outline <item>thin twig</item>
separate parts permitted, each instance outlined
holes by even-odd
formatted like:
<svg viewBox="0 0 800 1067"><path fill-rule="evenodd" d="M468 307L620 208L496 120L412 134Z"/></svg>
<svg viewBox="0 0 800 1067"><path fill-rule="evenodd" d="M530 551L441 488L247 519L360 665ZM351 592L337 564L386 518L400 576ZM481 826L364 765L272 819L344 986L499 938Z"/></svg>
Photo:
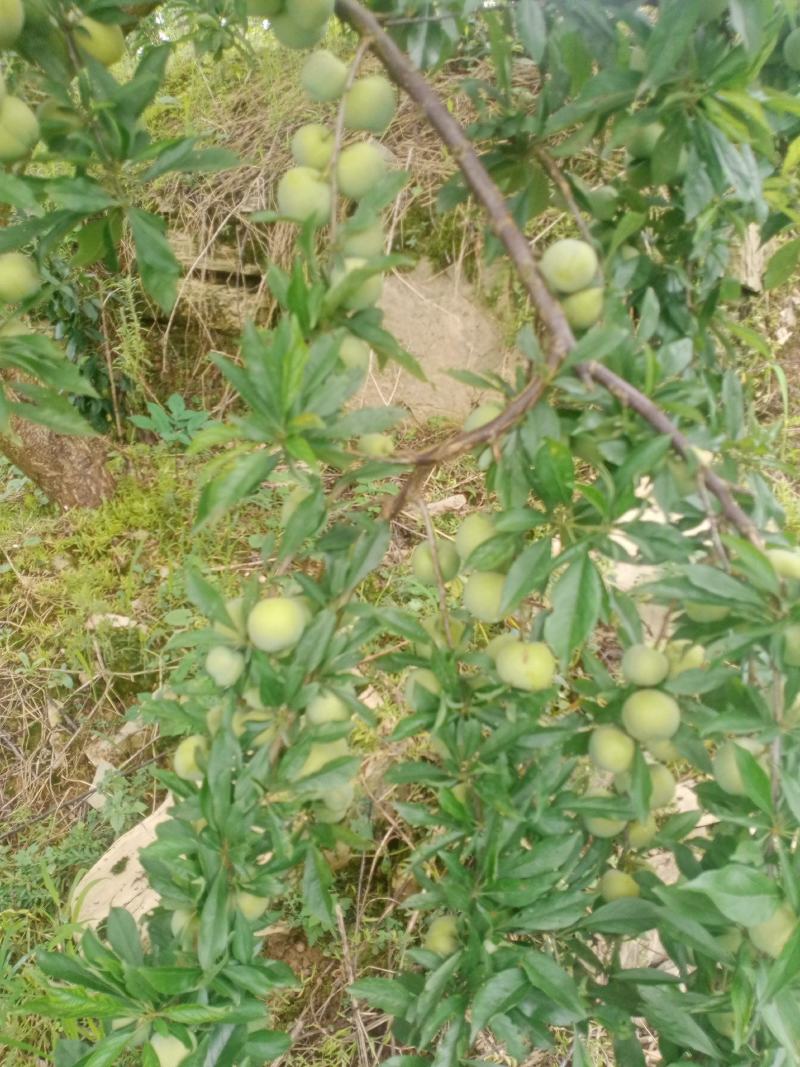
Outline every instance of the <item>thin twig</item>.
<svg viewBox="0 0 800 1067"><path fill-rule="evenodd" d="M338 107L334 131L334 143L330 166L331 211L329 229L329 238L332 246L335 240L338 218L337 202L338 196L337 167L344 134L345 103L347 93L354 83L364 57L369 47L369 40L365 37L360 40L356 53L350 65L341 99Z"/></svg>
<svg viewBox="0 0 800 1067"><path fill-rule="evenodd" d="M584 240L594 247L596 242L591 233L588 225L576 202L570 185L557 164L549 153L543 147L535 148L535 155L562 196Z"/></svg>
<svg viewBox="0 0 800 1067"><path fill-rule="evenodd" d="M435 532L427 505L423 496L421 495L416 498L416 503L422 515L431 556L437 587L440 611L442 618L444 633L449 648L453 647L447 601L447 593L445 583L441 569Z"/></svg>

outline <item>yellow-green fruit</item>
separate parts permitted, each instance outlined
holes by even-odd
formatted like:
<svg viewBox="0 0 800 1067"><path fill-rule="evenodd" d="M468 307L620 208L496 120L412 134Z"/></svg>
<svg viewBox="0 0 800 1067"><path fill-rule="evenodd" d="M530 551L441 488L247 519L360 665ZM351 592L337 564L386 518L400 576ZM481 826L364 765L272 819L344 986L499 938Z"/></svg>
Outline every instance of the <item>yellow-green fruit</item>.
<svg viewBox="0 0 800 1067"><path fill-rule="evenodd" d="M295 646L300 639L308 620L307 608L298 598L278 597L270 597L259 602L248 615L247 628L249 639L255 647L266 652L280 652Z"/></svg>
<svg viewBox="0 0 800 1067"><path fill-rule="evenodd" d="M317 814L317 818L323 822L333 823L342 821L346 815L353 801L355 794L355 785L351 782L347 782L340 786L326 790L324 799L320 809Z"/></svg>
<svg viewBox="0 0 800 1067"><path fill-rule="evenodd" d="M234 685L240 679L245 667L244 656L239 652L221 645L210 648L205 661L205 669L217 685L222 688L227 688Z"/></svg>
<svg viewBox="0 0 800 1067"><path fill-rule="evenodd" d="M291 146L292 155L297 164L302 167L322 171L327 167L333 155L334 143L334 134L328 127L318 123L310 123L299 128L292 137Z"/></svg>
<svg viewBox="0 0 800 1067"><path fill-rule="evenodd" d="M601 221L608 221L615 216L620 194L612 186L603 185L591 191L588 196L594 217Z"/></svg>
<svg viewBox="0 0 800 1067"><path fill-rule="evenodd" d="M786 63L793 71L800 71L800 28L796 28L789 33L784 42L783 47L783 55Z"/></svg>
<svg viewBox="0 0 800 1067"><path fill-rule="evenodd" d="M671 739L658 739L648 741L646 746L648 752L658 760L662 762L673 762L681 758L681 754Z"/></svg>
<svg viewBox="0 0 800 1067"><path fill-rule="evenodd" d="M243 691L242 696L243 701L250 709L258 711L267 710L262 700L259 687L255 686L251 686Z"/></svg>
<svg viewBox="0 0 800 1067"><path fill-rule="evenodd" d="M359 451L368 456L378 458L389 456L395 451L395 444L393 439L390 435L379 433L369 433L361 436L358 441L358 447Z"/></svg>
<svg viewBox="0 0 800 1067"><path fill-rule="evenodd" d="M125 44L123 34L119 25L100 22L88 16L84 16L77 24L74 30L74 38L79 49L107 67L116 63L123 57Z"/></svg>
<svg viewBox="0 0 800 1067"><path fill-rule="evenodd" d="M21 33L25 19L25 10L21 0L0 0L0 49L10 48L15 42Z"/></svg>
<svg viewBox="0 0 800 1067"><path fill-rule="evenodd" d="M800 579L800 551L780 548L767 549L765 553L777 575L782 578Z"/></svg>
<svg viewBox="0 0 800 1067"><path fill-rule="evenodd" d="M495 662L502 648L509 644L516 642L520 640L517 630L497 635L488 642L485 649L486 652Z"/></svg>
<svg viewBox="0 0 800 1067"><path fill-rule="evenodd" d="M650 801L650 809L658 809L666 806L673 800L676 789L675 778L667 767L660 763L648 765L652 785Z"/></svg>
<svg viewBox="0 0 800 1067"><path fill-rule="evenodd" d="M11 303L22 301L32 296L40 289L42 282L37 269L32 259L20 252L10 252L0 255L0 301Z"/></svg>
<svg viewBox="0 0 800 1067"><path fill-rule="evenodd" d="M269 712L264 710L256 711L249 709L240 709L234 712L231 722L232 730L237 738L243 737L252 723L270 723L267 727L249 739L249 743L257 746L270 744L276 735L276 727Z"/></svg>
<svg viewBox="0 0 800 1067"><path fill-rule="evenodd" d="M347 332L340 345L339 352L339 358L346 368L350 370L357 370L364 373L369 369L371 351L370 346L363 340Z"/></svg>
<svg viewBox="0 0 800 1067"><path fill-rule="evenodd" d="M664 131L664 127L656 122L640 126L637 126L631 135L627 145L627 149L633 158L639 160L650 159L655 151L656 145Z"/></svg>
<svg viewBox="0 0 800 1067"><path fill-rule="evenodd" d="M592 762L598 769L616 774L626 771L632 764L635 752L635 746L633 740L625 733L614 726L604 725L594 729L589 742L589 755Z"/></svg>
<svg viewBox="0 0 800 1067"><path fill-rule="evenodd" d="M556 662L548 646L541 642L519 642L505 644L496 655L496 667L498 676L508 685L531 692L541 691L550 688L554 682L556 670Z"/></svg>
<svg viewBox="0 0 800 1067"><path fill-rule="evenodd" d="M177 908L173 911L170 922L170 927L172 934L179 939L195 917L196 919L196 914L193 910Z"/></svg>
<svg viewBox="0 0 800 1067"><path fill-rule="evenodd" d="M494 623L500 621L502 614L500 610L505 582L505 574L487 571L474 573L467 579L463 593L463 606L474 618L487 623Z"/></svg>
<svg viewBox="0 0 800 1067"><path fill-rule="evenodd" d="M705 650L702 645L695 644L687 640L679 640L668 643L665 650L670 665L669 676L674 677L688 670L699 669L705 665Z"/></svg>
<svg viewBox="0 0 800 1067"><path fill-rule="evenodd" d="M424 941L424 949L443 957L451 955L458 949L458 931L457 922L454 916L445 915L433 919L428 928Z"/></svg>
<svg viewBox="0 0 800 1067"><path fill-rule="evenodd" d="M642 689L632 695L626 700L622 710L622 721L629 734L637 740L645 743L655 740L667 739L673 736L680 724L680 710L678 704L671 696L654 689Z"/></svg>
<svg viewBox="0 0 800 1067"><path fill-rule="evenodd" d="M797 917L792 908L785 903L779 906L768 921L753 926L748 929L748 934L751 941L758 950L774 958L778 957L797 926Z"/></svg>
<svg viewBox="0 0 800 1067"><path fill-rule="evenodd" d="M439 698L442 689L441 684L435 674L427 668L415 668L408 673L405 686L405 700L415 711L426 712L436 710L440 702Z"/></svg>
<svg viewBox="0 0 800 1067"><path fill-rule="evenodd" d="M302 26L287 14L282 12L274 16L270 21L270 26L279 42L287 48L301 50L314 47L324 37L325 23L309 27Z"/></svg>
<svg viewBox="0 0 800 1067"><path fill-rule="evenodd" d="M268 898L255 895L246 891L241 890L236 892L235 899L235 905L241 912L248 921L253 921L261 917L267 909L269 902Z"/></svg>
<svg viewBox="0 0 800 1067"><path fill-rule="evenodd" d="M721 605L699 602L686 602L684 605L684 610L688 618L692 621L699 623L708 623L720 621L728 616L730 608Z"/></svg>
<svg viewBox="0 0 800 1067"><path fill-rule="evenodd" d="M381 297L383 286L383 276L379 273L373 273L362 282L344 299L343 306L349 310L363 310L375 304ZM350 273L366 266L368 260L358 257L346 257L343 265L336 268L333 273L332 280L334 284L343 281Z"/></svg>
<svg viewBox="0 0 800 1067"><path fill-rule="evenodd" d="M344 701L334 693L329 691L322 691L313 698L306 708L305 713L305 719L309 724L317 726L332 722L341 722L350 720L350 710Z"/></svg>
<svg viewBox="0 0 800 1067"><path fill-rule="evenodd" d="M390 82L381 75L371 75L357 80L347 92L344 99L344 121L347 128L353 130L362 130L378 134L382 134L391 122L396 108L396 91Z"/></svg>
<svg viewBox="0 0 800 1067"><path fill-rule="evenodd" d="M307 95L317 102L330 102L340 98L345 88L348 73L346 65L328 50L318 50L311 54L304 63L301 74L301 84Z"/></svg>
<svg viewBox="0 0 800 1067"><path fill-rule="evenodd" d="M764 745L751 738L741 737L734 740L726 741L720 746L712 760L712 767L714 778L721 789L731 795L746 796L746 788L740 772L736 755L737 747L749 752L756 758L764 752Z"/></svg>
<svg viewBox="0 0 800 1067"><path fill-rule="evenodd" d="M783 657L785 662L788 666L795 667L800 666L800 624L793 624L786 627L783 634Z"/></svg>
<svg viewBox="0 0 800 1067"><path fill-rule="evenodd" d="M462 561L466 561L477 547L494 536L497 532L493 520L487 515L479 512L475 512L467 517L460 525L455 535L454 542L456 551Z"/></svg>
<svg viewBox="0 0 800 1067"><path fill-rule="evenodd" d="M173 758L173 766L176 774L182 779L197 782L203 779L203 771L201 765L205 765L208 753L208 746L206 738L201 735L191 735L180 742L175 750Z"/></svg>
<svg viewBox="0 0 800 1067"><path fill-rule="evenodd" d="M463 429L466 433L480 428L497 418L502 413L503 409L499 405L492 403L484 403L473 409L464 421Z"/></svg>
<svg viewBox="0 0 800 1067"><path fill-rule="evenodd" d="M412 567L415 577L422 583L428 585L435 585L437 580L432 551L430 545L426 542L422 542L417 545L412 554ZM436 545L439 568L443 582L450 582L458 572L460 564L459 556L455 548L450 542L439 540Z"/></svg>
<svg viewBox="0 0 800 1067"><path fill-rule="evenodd" d="M334 5L334 0L285 0L285 9L288 16L298 25L306 29L314 29L324 26L333 13Z"/></svg>
<svg viewBox="0 0 800 1067"><path fill-rule="evenodd" d="M636 897L640 896L640 888L634 879L624 872L611 868L602 875L599 886L600 893L605 901L610 902L625 898Z"/></svg>
<svg viewBox="0 0 800 1067"><path fill-rule="evenodd" d="M215 705L206 712L206 727L210 736L215 736L221 726L224 714L224 709L222 705Z"/></svg>
<svg viewBox="0 0 800 1067"><path fill-rule="evenodd" d="M370 143L359 143L348 146L340 153L336 170L339 189L343 195L358 201L375 187L375 185L386 175L386 161L380 150Z"/></svg>
<svg viewBox="0 0 800 1067"><path fill-rule="evenodd" d="M381 222L376 222L371 225L349 233L344 237L341 245L343 253L347 256L368 258L383 254L386 247L386 236Z"/></svg>
<svg viewBox="0 0 800 1067"><path fill-rule="evenodd" d="M647 688L659 685L667 676L669 669L669 660L667 656L658 650L642 644L634 644L625 651L622 659L621 668L624 680L629 684Z"/></svg>
<svg viewBox="0 0 800 1067"><path fill-rule="evenodd" d="M330 217L332 200L330 187L313 167L299 166L288 170L279 181L277 192L277 201L279 213L294 222L301 223L311 220L318 225L324 224Z"/></svg>
<svg viewBox="0 0 800 1067"><path fill-rule="evenodd" d="M225 609L233 625L223 622L214 622L213 627L214 632L221 637L237 643L243 642L246 637L246 621L244 611L244 597L229 598L225 603Z"/></svg>
<svg viewBox="0 0 800 1067"><path fill-rule="evenodd" d="M599 320L603 312L604 292L603 287L589 287L565 298L562 302L562 308L569 324L575 330L581 331L587 330Z"/></svg>
<svg viewBox="0 0 800 1067"><path fill-rule="evenodd" d="M317 773L334 760L350 755L346 739L342 738L334 741L316 743L312 744L301 771L301 778Z"/></svg>
<svg viewBox="0 0 800 1067"><path fill-rule="evenodd" d="M547 248L540 261L539 267L549 286L560 293L573 293L586 288L591 284L597 274L598 266L597 256L592 246L585 242L574 238L567 238L555 242Z"/></svg>
<svg viewBox="0 0 800 1067"><path fill-rule="evenodd" d="M658 829L657 823L654 815L651 812L644 821L635 820L628 824L627 831L627 835L629 846L633 849L641 849L649 845L657 833Z"/></svg>
<svg viewBox="0 0 800 1067"><path fill-rule="evenodd" d="M736 927L732 927L716 938L719 945L724 949L734 955L738 952L743 942L743 935L741 930Z"/></svg>
<svg viewBox="0 0 800 1067"><path fill-rule="evenodd" d="M252 17L267 18L271 18L280 13L284 5L284 0L246 0L246 6L247 14Z"/></svg>
<svg viewBox="0 0 800 1067"><path fill-rule="evenodd" d="M731 1012L716 1012L709 1014L708 1018L710 1023L714 1030L723 1036L732 1039L735 1035L735 1015Z"/></svg>
<svg viewBox="0 0 800 1067"><path fill-rule="evenodd" d="M154 1034L150 1040L150 1046L158 1061L159 1067L179 1067L189 1056L193 1050L185 1045L178 1038L171 1035Z"/></svg>
<svg viewBox="0 0 800 1067"><path fill-rule="evenodd" d="M34 147L39 139L40 133L39 124L35 114L23 100L7 94L0 105L0 162L8 163L18 161L26 157Z"/></svg>
<svg viewBox="0 0 800 1067"><path fill-rule="evenodd" d="M583 816L584 824L589 833L598 838L611 838L622 832L626 826L626 821L607 817ZM612 796L609 790L601 788L592 788L585 793L586 797L606 798Z"/></svg>

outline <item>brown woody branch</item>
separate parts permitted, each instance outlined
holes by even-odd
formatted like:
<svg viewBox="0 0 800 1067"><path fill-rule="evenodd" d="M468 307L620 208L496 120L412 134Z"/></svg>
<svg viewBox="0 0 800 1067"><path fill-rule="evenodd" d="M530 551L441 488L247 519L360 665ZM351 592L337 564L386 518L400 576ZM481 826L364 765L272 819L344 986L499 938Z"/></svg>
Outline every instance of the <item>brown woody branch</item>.
<svg viewBox="0 0 800 1067"><path fill-rule="evenodd" d="M505 199L479 158L471 141L423 76L414 67L372 14L356 0L336 0L335 13L366 39L394 82L416 103L453 156L476 200L484 207L492 231L503 244L549 336L546 377L534 378L525 389L513 398L499 417L476 430L456 435L441 444L409 457L397 457L400 462L413 464L415 469L405 480L399 493L384 506L384 518L392 519L418 491L431 469L499 436L518 421L540 398L576 343L560 304L547 289L527 240L509 212ZM692 446L665 413L645 395L601 365L593 362L579 365L575 372L585 379L590 377L635 411L661 433L668 435L673 447L684 459L693 456ZM736 502L727 483L704 465L701 469L704 484L719 500L722 512L746 538L759 547L762 542L756 526ZM570 189L551 157L542 152L538 157L561 191L576 218L580 217Z"/></svg>

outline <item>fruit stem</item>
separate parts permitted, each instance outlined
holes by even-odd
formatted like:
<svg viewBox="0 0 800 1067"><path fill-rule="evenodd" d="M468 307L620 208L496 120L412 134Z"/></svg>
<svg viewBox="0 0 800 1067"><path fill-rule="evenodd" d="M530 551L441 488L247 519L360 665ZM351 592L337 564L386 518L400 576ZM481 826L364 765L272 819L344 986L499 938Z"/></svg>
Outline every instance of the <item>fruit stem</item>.
<svg viewBox="0 0 800 1067"><path fill-rule="evenodd" d="M597 247L597 243L590 229L575 200L570 184L559 167L547 151L542 147L535 147L534 154L548 175L561 194L574 220L583 240L592 247Z"/></svg>
<svg viewBox="0 0 800 1067"><path fill-rule="evenodd" d="M333 245L335 239L338 219L337 202L338 198L337 181L337 164L342 145L344 130L345 102L347 93L354 83L364 57L370 46L370 39L366 36L361 38L354 57L349 68L343 92L339 104L334 131L334 144L330 165L331 210L330 225L330 244Z"/></svg>
<svg viewBox="0 0 800 1067"><path fill-rule="evenodd" d="M444 632L448 647L452 649L453 645L447 601L446 587L441 571L435 534L428 507L423 495L419 493L415 502L422 516L426 531L426 536L429 544L438 593L440 613L442 618Z"/></svg>

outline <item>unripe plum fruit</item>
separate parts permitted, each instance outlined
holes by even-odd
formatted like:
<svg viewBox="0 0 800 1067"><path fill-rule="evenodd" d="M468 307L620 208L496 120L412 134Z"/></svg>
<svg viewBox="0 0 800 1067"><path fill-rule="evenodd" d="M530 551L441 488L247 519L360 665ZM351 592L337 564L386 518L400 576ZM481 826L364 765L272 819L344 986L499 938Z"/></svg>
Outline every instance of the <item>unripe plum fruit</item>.
<svg viewBox="0 0 800 1067"><path fill-rule="evenodd" d="M190 1055L193 1049L186 1046L176 1037L172 1035L164 1035L156 1033L150 1038L150 1047L155 1054L160 1067L179 1067Z"/></svg>
<svg viewBox="0 0 800 1067"><path fill-rule="evenodd" d="M480 512L475 512L466 517L457 530L454 540L455 548L462 562L467 560L474 550L497 533L492 517Z"/></svg>
<svg viewBox="0 0 800 1067"><path fill-rule="evenodd" d="M686 602L684 605L684 610L687 616L691 621L699 623L709 623L724 620L729 614L730 609L723 605L700 602Z"/></svg>
<svg viewBox="0 0 800 1067"><path fill-rule="evenodd" d="M774 958L778 957L797 926L797 917L793 910L787 903L782 903L767 921L750 927L748 933L750 940L757 949Z"/></svg>
<svg viewBox="0 0 800 1067"><path fill-rule="evenodd" d="M225 622L214 622L212 629L217 635L227 640L237 643L242 643L246 638L246 621L244 611L244 598L236 597L225 600L225 609L233 625L232 626Z"/></svg>
<svg viewBox="0 0 800 1067"><path fill-rule="evenodd" d="M334 741L313 743L306 758L300 773L300 777L307 777L320 771L331 762L342 757L349 755L349 749L346 739L342 738Z"/></svg>
<svg viewBox="0 0 800 1067"><path fill-rule="evenodd" d="M670 770L661 763L655 763L648 766L651 782L650 808L654 810L667 806L674 799L676 788L676 781Z"/></svg>
<svg viewBox="0 0 800 1067"><path fill-rule="evenodd" d="M311 30L325 25L334 12L334 0L285 0L285 10L287 15L300 27Z"/></svg>
<svg viewBox="0 0 800 1067"><path fill-rule="evenodd" d="M244 656L239 652L223 645L219 645L210 649L206 657L205 664L206 671L220 688L227 688L233 686L240 679L245 667Z"/></svg>
<svg viewBox="0 0 800 1067"><path fill-rule="evenodd" d="M15 43L21 32L25 21L25 9L21 0L0 0L0 49L8 49Z"/></svg>
<svg viewBox="0 0 800 1067"><path fill-rule="evenodd" d="M311 54L305 62L301 74L301 84L307 95L317 102L331 102L340 98L345 88L348 72L346 65L328 50L321 49Z"/></svg>
<svg viewBox="0 0 800 1067"><path fill-rule="evenodd" d="M496 662L497 657L502 649L507 645L520 640L518 631L511 631L497 635L488 642L485 649L486 653Z"/></svg>
<svg viewBox="0 0 800 1067"><path fill-rule="evenodd" d="M622 657L621 668L624 680L629 684L647 688L659 685L667 676L669 669L669 660L667 656L658 650L642 644L634 644L627 649Z"/></svg>
<svg viewBox="0 0 800 1067"><path fill-rule="evenodd" d="M666 647L665 651L670 664L669 677L674 677L688 670L699 669L705 665L705 650L702 645L694 644L688 640L670 641Z"/></svg>
<svg viewBox="0 0 800 1067"><path fill-rule="evenodd" d="M519 642L505 644L496 655L496 667L498 676L508 685L531 692L541 691L550 688L554 682L556 670L556 662L548 646L541 642Z"/></svg>
<svg viewBox="0 0 800 1067"><path fill-rule="evenodd" d="M604 298L604 289L600 287L589 287L564 298L562 302L562 308L569 324L576 331L586 331L602 317Z"/></svg>
<svg viewBox="0 0 800 1067"><path fill-rule="evenodd" d="M736 1026L734 1013L730 1012L714 1012L708 1014L708 1020L715 1031L728 1038L733 1039L735 1035Z"/></svg>
<svg viewBox="0 0 800 1067"><path fill-rule="evenodd" d="M296 50L302 50L314 47L323 38L325 30L325 23L307 27L301 25L286 12L280 12L270 19L270 26L280 44L288 48Z"/></svg>
<svg viewBox="0 0 800 1067"><path fill-rule="evenodd" d="M0 162L10 163L24 159L32 150L40 138L39 124L35 114L23 100L7 94L0 105Z"/></svg>
<svg viewBox="0 0 800 1067"><path fill-rule="evenodd" d="M598 260L594 249L586 242L572 238L566 238L555 242L547 248L540 261L539 267L549 286L559 293L574 293L590 286L598 271Z"/></svg>
<svg viewBox="0 0 800 1067"><path fill-rule="evenodd" d="M119 25L101 22L88 16L84 16L76 25L74 31L75 41L80 51L92 57L106 67L112 66L123 57L125 44L123 34Z"/></svg>
<svg viewBox="0 0 800 1067"><path fill-rule="evenodd" d="M781 578L800 579L800 551L782 548L766 549L765 554L771 563L776 574Z"/></svg>
<svg viewBox="0 0 800 1067"><path fill-rule="evenodd" d="M378 458L389 456L395 451L395 444L393 439L390 435L381 433L369 433L361 436L358 441L358 447L359 451L368 456Z"/></svg>
<svg viewBox="0 0 800 1067"><path fill-rule="evenodd" d="M603 874L600 880L599 889L602 897L607 903L620 899L640 896L640 888L634 879L626 873L615 869L610 869Z"/></svg>
<svg viewBox="0 0 800 1067"><path fill-rule="evenodd" d="M196 912L190 909L178 908L173 911L170 921L170 928L174 937L180 939L194 921L196 924L197 918Z"/></svg>
<svg viewBox="0 0 800 1067"><path fill-rule="evenodd" d="M435 585L437 580L432 551L430 545L426 542L419 542L412 554L412 567L415 577L422 583L428 585ZM437 540L436 548L440 572L443 582L449 582L457 575L460 564L460 560L455 548L449 541Z"/></svg>
<svg viewBox="0 0 800 1067"><path fill-rule="evenodd" d="M622 711L622 720L627 732L638 741L645 743L655 740L667 739L673 736L680 724L680 709L676 701L670 696L657 690L646 688L633 693L625 702Z"/></svg>
<svg viewBox="0 0 800 1067"><path fill-rule="evenodd" d="M342 785L327 790L321 806L317 813L319 821L330 823L339 822L343 820L352 804L355 794L355 785L351 782L346 782Z"/></svg>
<svg viewBox="0 0 800 1067"><path fill-rule="evenodd" d="M613 725L603 725L593 729L589 744L589 755L594 766L601 770L616 774L626 771L632 764L635 752L635 745L632 739L625 733Z"/></svg>
<svg viewBox="0 0 800 1067"><path fill-rule="evenodd" d="M714 778L721 789L731 795L742 796L746 795L746 788L740 772L736 755L737 747L749 752L757 759L764 751L764 745L752 738L744 737L739 737L734 740L729 740L720 745L712 761L712 767Z"/></svg>
<svg viewBox="0 0 800 1067"><path fill-rule="evenodd" d="M627 829L628 844L633 849L641 849L647 847L657 834L658 828L654 814L650 813L644 821L635 820L629 823Z"/></svg>
<svg viewBox="0 0 800 1067"><path fill-rule="evenodd" d="M589 833L598 838L611 838L622 832L626 826L626 821L602 816L591 816L585 815L583 819L584 824ZM586 791L585 797L607 798L613 795L608 789L596 787Z"/></svg>
<svg viewBox="0 0 800 1067"><path fill-rule="evenodd" d="M664 126L657 122L637 126L632 133L627 144L628 151L633 159L640 160L648 160L652 157L658 141L664 132Z"/></svg>
<svg viewBox="0 0 800 1067"><path fill-rule="evenodd" d="M386 246L386 236L382 224L378 221L361 229L350 232L343 238L341 247L345 256L368 258L383 254Z"/></svg>
<svg viewBox="0 0 800 1067"><path fill-rule="evenodd" d="M208 753L208 746L206 738L201 735L192 735L183 739L176 748L173 757L173 766L176 774L184 780L199 782L203 777L203 771L201 764L205 764Z"/></svg>
<svg viewBox="0 0 800 1067"><path fill-rule="evenodd" d="M284 0L246 0L246 6L247 14L252 17L265 18L271 18L280 13L283 7Z"/></svg>
<svg viewBox="0 0 800 1067"><path fill-rule="evenodd" d="M390 123L395 113L397 101L396 92L392 84L383 75L371 75L357 79L344 96L344 122L347 129L368 131L377 134L382 134Z"/></svg>
<svg viewBox="0 0 800 1067"><path fill-rule="evenodd" d="M336 172L340 192L351 199L358 200L371 191L386 174L386 162L380 150L370 143L357 143L344 148L339 156Z"/></svg>
<svg viewBox="0 0 800 1067"><path fill-rule="evenodd" d="M34 261L30 257L18 252L9 252L0 255L0 301L8 303L14 303L22 301L32 296L40 289L42 282Z"/></svg>
<svg viewBox="0 0 800 1067"><path fill-rule="evenodd" d="M379 272L368 277L345 298L343 305L347 310L362 310L372 306L380 299L383 288L383 277ZM358 257L346 257L342 266L338 266L334 271L332 277L332 282L336 284L341 281L350 273L366 266L368 260Z"/></svg>
<svg viewBox="0 0 800 1067"><path fill-rule="evenodd" d="M258 896L246 891L240 890L235 893L234 901L235 905L248 921L254 921L260 918L266 910L269 904L269 898Z"/></svg>
<svg viewBox="0 0 800 1067"><path fill-rule="evenodd" d="M305 720L312 725L317 726L332 722L341 722L348 721L351 716L350 710L344 701L334 693L329 691L320 691L310 702L305 710Z"/></svg>
<svg viewBox="0 0 800 1067"><path fill-rule="evenodd" d="M463 429L466 433L480 428L497 418L502 413L503 408L494 403L487 402L480 405L471 411L464 421Z"/></svg>
<svg viewBox="0 0 800 1067"><path fill-rule="evenodd" d="M681 758L681 754L671 739L657 739L648 741L646 747L648 752L657 760L663 763L673 762Z"/></svg>
<svg viewBox="0 0 800 1067"><path fill-rule="evenodd" d="M253 608L248 617L247 624L248 635L253 645L260 650L273 653L285 651L297 644L302 635L308 620L308 614L305 606L299 599L279 596L264 599Z"/></svg>
<svg viewBox="0 0 800 1067"><path fill-rule="evenodd" d="M323 225L330 217L332 200L331 189L327 182L322 180L317 170L306 166L297 166L288 170L279 181L277 192L277 201L279 213L294 222L302 223L312 219L316 225Z"/></svg>
<svg viewBox="0 0 800 1067"><path fill-rule="evenodd" d="M443 915L433 919L428 927L423 944L425 949L435 954L443 957L452 955L458 949L458 930L456 917L448 915Z"/></svg>
<svg viewBox="0 0 800 1067"><path fill-rule="evenodd" d="M311 168L318 171L323 171L329 164L333 154L334 144L334 136L332 131L327 127L319 123L310 123L299 128L292 137L291 146L292 155L298 165L305 168Z"/></svg>
<svg viewBox="0 0 800 1067"><path fill-rule="evenodd" d="M350 333L346 333L340 345L339 352L339 358L347 369L360 371L364 373L369 369L371 350L367 342Z"/></svg>
<svg viewBox="0 0 800 1067"><path fill-rule="evenodd" d="M475 572L467 579L463 593L463 606L474 618L487 623L496 623L503 617L500 610L505 582L505 575L497 572L486 571L484 572Z"/></svg>
<svg viewBox="0 0 800 1067"><path fill-rule="evenodd" d="M794 71L800 71L800 27L792 30L784 40L783 49L784 60L789 68Z"/></svg>
<svg viewBox="0 0 800 1067"><path fill-rule="evenodd" d="M436 710L439 706L442 687L436 675L429 668L415 668L410 671L407 677L405 685L405 698L410 707L419 712L427 712Z"/></svg>
<svg viewBox="0 0 800 1067"><path fill-rule="evenodd" d="M800 624L792 624L787 626L783 633L783 658L785 663L789 666L796 667L800 666Z"/></svg>
<svg viewBox="0 0 800 1067"><path fill-rule="evenodd" d="M212 706L207 712L205 717L206 723L206 727L210 736L214 737L218 731L222 723L224 712L222 704Z"/></svg>
<svg viewBox="0 0 800 1067"><path fill-rule="evenodd" d="M619 194L613 186L604 185L591 190L588 195L593 214L599 221L609 221L614 217L619 201Z"/></svg>

